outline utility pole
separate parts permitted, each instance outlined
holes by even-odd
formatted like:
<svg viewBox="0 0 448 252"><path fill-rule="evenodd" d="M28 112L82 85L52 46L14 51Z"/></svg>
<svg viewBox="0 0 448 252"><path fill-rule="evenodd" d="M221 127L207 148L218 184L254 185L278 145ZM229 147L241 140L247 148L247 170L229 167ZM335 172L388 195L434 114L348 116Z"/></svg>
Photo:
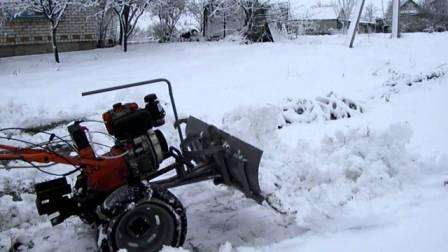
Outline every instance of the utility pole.
<svg viewBox="0 0 448 252"><path fill-rule="evenodd" d="M393 0L393 4L392 23L392 38L396 38L395 39L400 37L399 24L399 14L400 4L400 0Z"/></svg>
<svg viewBox="0 0 448 252"><path fill-rule="evenodd" d="M361 16L365 0L358 0L357 3L355 11L355 15L353 15L351 20L350 23L348 34L349 42L349 48L353 48L353 45L356 33Z"/></svg>

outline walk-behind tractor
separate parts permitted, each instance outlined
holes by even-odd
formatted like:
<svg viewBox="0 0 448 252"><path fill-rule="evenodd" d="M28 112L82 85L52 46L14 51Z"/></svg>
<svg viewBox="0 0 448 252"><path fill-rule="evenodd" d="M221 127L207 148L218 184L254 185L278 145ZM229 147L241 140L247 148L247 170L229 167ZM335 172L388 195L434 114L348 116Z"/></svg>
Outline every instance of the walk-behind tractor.
<svg viewBox="0 0 448 252"><path fill-rule="evenodd" d="M95 224L98 228L98 243L101 251L115 251L121 249L132 251L158 251L165 245L176 247L182 246L186 238L187 226L186 212L182 204L168 189L211 179L216 184L224 184L238 188L247 196L258 202L263 201L258 180L258 169L262 151L194 117L179 120L170 82L164 78L82 93L83 96L149 84L164 82L168 85L169 93L175 121L174 126L177 130L180 140L180 148L169 146L162 132L157 128L165 123L165 112L155 94L150 94L144 97L145 107L139 107L136 103L116 104L108 111L103 114L103 120L109 135L114 138L114 145L108 153L100 155L95 152L87 128L82 125L83 121L77 121L68 126L69 139L49 133L49 140L43 143L36 144L12 137L11 134L0 134L0 141L19 141L21 147L5 145L0 145L0 164L7 168L27 168L32 167L48 173L48 166L59 164L74 166L74 170L64 174L60 178L35 185L37 211L41 215L52 215L51 224L56 225L61 223L70 216L77 216L86 223ZM71 186L65 178L71 174L77 175L75 184ZM0 133L23 129L17 128L0 130ZM171 164L161 167L162 162L166 165L171 159Z"/></svg>

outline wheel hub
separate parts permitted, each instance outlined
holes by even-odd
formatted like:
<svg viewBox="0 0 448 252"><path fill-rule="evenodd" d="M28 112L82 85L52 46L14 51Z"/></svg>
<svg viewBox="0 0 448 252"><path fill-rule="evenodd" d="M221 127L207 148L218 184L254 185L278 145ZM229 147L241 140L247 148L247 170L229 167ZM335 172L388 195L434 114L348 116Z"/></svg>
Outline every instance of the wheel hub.
<svg viewBox="0 0 448 252"><path fill-rule="evenodd" d="M175 221L169 210L157 204L145 203L130 210L123 215L117 222L115 230L115 241L118 248L124 248L130 251L157 251L164 245L168 245L172 244L176 232Z"/></svg>
<svg viewBox="0 0 448 252"><path fill-rule="evenodd" d="M139 216L139 217L132 220L128 227L129 229L129 233L137 238L138 238L143 235L144 235L149 231L151 231L149 229L155 225L151 225L151 224L148 218L144 218L143 216Z"/></svg>

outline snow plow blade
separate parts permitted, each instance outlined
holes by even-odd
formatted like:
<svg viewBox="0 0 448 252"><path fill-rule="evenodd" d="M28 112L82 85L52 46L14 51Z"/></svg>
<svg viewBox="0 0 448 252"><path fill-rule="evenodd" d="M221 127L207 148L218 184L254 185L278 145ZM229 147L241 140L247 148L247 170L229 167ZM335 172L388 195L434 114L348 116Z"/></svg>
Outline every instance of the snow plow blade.
<svg viewBox="0 0 448 252"><path fill-rule="evenodd" d="M219 176L213 181L217 184L223 184L235 187L242 191L247 197L251 198L260 203L265 199L261 194L258 178L259 165L263 152L259 149L225 132L194 117L190 116L186 121L186 138L181 146L185 156L193 160L197 163L211 163L214 171Z"/></svg>

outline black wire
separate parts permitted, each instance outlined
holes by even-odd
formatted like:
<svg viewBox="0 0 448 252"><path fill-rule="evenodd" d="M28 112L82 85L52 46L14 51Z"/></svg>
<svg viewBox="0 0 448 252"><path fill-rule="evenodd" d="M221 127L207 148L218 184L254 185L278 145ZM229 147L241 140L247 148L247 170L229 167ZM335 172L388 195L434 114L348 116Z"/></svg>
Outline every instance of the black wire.
<svg viewBox="0 0 448 252"><path fill-rule="evenodd" d="M29 145L25 148L36 147L38 147L58 156L66 161L75 168L75 169L69 172L62 174L58 174L47 172L41 169L41 167L36 165L31 162L23 160L25 162L29 164L34 168L44 173L49 174L56 176L67 176L76 172L80 170L80 167L77 166L64 156L48 148L43 147L42 145L38 145L28 141L23 140L10 137L4 137L0 136L0 139L3 139L16 141L24 143ZM21 130L21 128L10 128L6 129L0 129L0 132L7 130ZM70 146L71 146L66 140L59 138L61 137L56 137L59 139L63 142Z"/></svg>
<svg viewBox="0 0 448 252"><path fill-rule="evenodd" d="M3 166L5 167L0 167L0 169L4 170L15 169L23 169L32 168L29 166ZM48 168L53 166L57 164L58 163L50 163L52 164L42 165L34 165L37 166L40 168ZM34 169L34 166L33 167Z"/></svg>
<svg viewBox="0 0 448 252"><path fill-rule="evenodd" d="M107 145L102 143L91 141L90 143L104 147L111 148L114 146ZM63 142L61 141L53 141L55 142L50 142L56 144ZM70 140L68 140L68 142L73 142ZM47 143L49 142L44 142ZM44 144L43 142L42 144Z"/></svg>
<svg viewBox="0 0 448 252"><path fill-rule="evenodd" d="M23 140L10 137L0 137L0 139L4 139L9 140L16 141L27 144L29 145L25 148L31 148L37 147L45 150L60 157L66 161L76 169L69 172L62 174L58 174L45 171L40 168L46 168L52 166L56 164L44 165L40 166L36 165L31 162L24 160L23 161L31 165L31 167L35 168L41 172L51 175L56 176L67 176L72 174L80 170L81 168L73 163L64 156L52 150L49 144L63 142L75 152L79 154L79 151L71 144L69 140L65 140L64 137L60 137L52 133L44 131L40 131L35 134L43 134L50 135L50 138L56 138L60 141L49 141L38 144ZM26 131L26 128L13 127L9 128L0 129L0 132L11 130L16 130L22 132ZM82 120L82 122L89 122L102 123L104 122L93 120ZM109 136L112 138L114 137L106 133L98 131L94 133L100 133ZM101 146L110 148L110 146L98 143L94 143ZM4 169L20 168L20 166L15 167L8 167ZM22 168L27 168L26 166Z"/></svg>
<svg viewBox="0 0 448 252"><path fill-rule="evenodd" d="M29 146L25 147L27 148L32 147L30 146L43 148L49 151L54 153L51 149L47 149L43 147L44 144L48 145L50 142L48 141L37 144L27 141L15 138L9 137L1 137L0 135L0 139L3 139L16 141L28 144ZM67 145L74 151L79 154L78 150L73 146L66 140L52 133L50 133L42 131L43 132L39 132L36 134L42 133L50 135L53 135L61 141L65 143ZM0 129L0 132L8 130L25 130L22 128L8 128L4 129ZM55 154L59 155L56 153L55 153Z"/></svg>
<svg viewBox="0 0 448 252"><path fill-rule="evenodd" d="M93 144L98 145L104 147L111 148L114 146L111 146L104 144L96 142L90 142Z"/></svg>
<svg viewBox="0 0 448 252"><path fill-rule="evenodd" d="M23 149L33 147L38 147L43 148L43 142L41 145L33 143L28 141L15 138L11 137L4 137L0 136L0 139L3 139L17 141L23 143L28 144L28 146L21 148L23 147L17 147L17 149Z"/></svg>
<svg viewBox="0 0 448 252"><path fill-rule="evenodd" d="M68 141L58 136L53 133L48 132L44 131L39 131L35 134L44 134L52 136L53 135L58 139L62 141L72 148L72 150L78 153L80 152L73 146L67 142ZM17 128L8 128L0 129L0 132L11 130L17 130L23 132L29 129L24 128L21 128L15 127Z"/></svg>
<svg viewBox="0 0 448 252"><path fill-rule="evenodd" d="M35 134L39 134L41 133L56 137L59 141L64 143L68 145L73 151L79 154L79 152L71 143L70 145L71 140L67 140L63 138L65 137L69 137L69 135L61 137L58 136L53 133L48 132L44 131L40 131ZM11 130L25 131L28 129L24 128L3 128L5 129L0 129L0 132ZM17 139L1 137L0 138L6 139L10 139L25 143L30 144L34 146L37 146L36 144ZM110 137L111 139L115 139L113 136L107 133L99 131L94 131L91 133L96 133L104 135ZM91 122L102 123L104 122L92 120L84 120L80 122ZM98 143L95 142L95 144L110 148L112 147L110 146ZM41 146L45 143L49 143L51 142L47 141L40 144L43 144L38 146ZM51 141L54 142L56 141Z"/></svg>
<svg viewBox="0 0 448 252"><path fill-rule="evenodd" d="M64 177L72 174L80 170L80 168L72 164L71 165L77 168L65 173L60 174L52 173L41 169L44 168L48 168L53 166L57 164L55 163L54 163L46 165L35 165L35 164L31 162L26 160L20 159L20 160L29 164L30 165L29 167L21 166L15 166L11 167L7 166L0 169L7 169L5 170L12 169L24 169L31 168L31 167L36 169L39 171L49 175L58 176L64 176ZM17 141L21 141L26 142L28 141L19 140ZM57 153L50 151L51 152L55 154L57 154ZM17 140L18 139L11 139L13 140ZM35 144L30 143L33 145ZM3 138L4 137L0 137L1 138Z"/></svg>
<svg viewBox="0 0 448 252"><path fill-rule="evenodd" d="M41 167L36 165L31 162L25 160L21 160L29 164L34 168L43 173L54 176L59 176L64 177L72 174L78 171L80 169L78 168L73 170L69 172L61 174L58 174L46 171L41 169Z"/></svg>

